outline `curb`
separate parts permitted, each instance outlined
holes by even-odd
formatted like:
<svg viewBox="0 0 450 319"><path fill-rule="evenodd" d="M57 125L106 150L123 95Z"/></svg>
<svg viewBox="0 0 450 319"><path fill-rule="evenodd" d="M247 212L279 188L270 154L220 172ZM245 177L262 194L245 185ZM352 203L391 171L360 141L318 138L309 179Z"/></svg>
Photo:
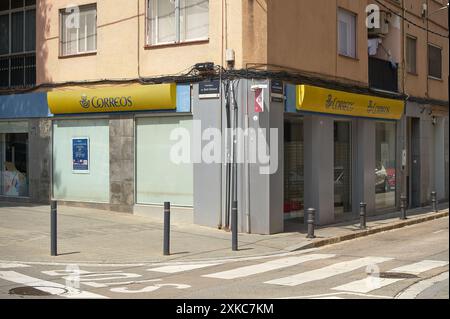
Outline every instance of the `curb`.
<svg viewBox="0 0 450 319"><path fill-rule="evenodd" d="M396 229L402 228L408 226L433 220L449 216L449 211L434 213L430 215L419 217L402 221L398 221L387 225L383 225L364 230L359 230L354 233L338 236L328 238L315 241L293 250L293 251L297 251L305 249L315 248L338 243L371 235Z"/></svg>

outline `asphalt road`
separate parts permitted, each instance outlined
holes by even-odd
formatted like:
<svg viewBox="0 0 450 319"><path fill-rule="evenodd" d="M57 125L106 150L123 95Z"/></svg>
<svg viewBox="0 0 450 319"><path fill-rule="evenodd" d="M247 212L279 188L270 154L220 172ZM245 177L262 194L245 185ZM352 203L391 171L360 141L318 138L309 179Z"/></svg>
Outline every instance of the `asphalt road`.
<svg viewBox="0 0 450 319"><path fill-rule="evenodd" d="M173 263L113 265L73 265L28 263L24 261L0 261L0 298L178 298L182 299L201 298L213 299L244 298L334 298L371 298L376 299L409 298L449 298L449 234L448 217L313 250L241 259L207 260L185 263L181 262Z"/></svg>

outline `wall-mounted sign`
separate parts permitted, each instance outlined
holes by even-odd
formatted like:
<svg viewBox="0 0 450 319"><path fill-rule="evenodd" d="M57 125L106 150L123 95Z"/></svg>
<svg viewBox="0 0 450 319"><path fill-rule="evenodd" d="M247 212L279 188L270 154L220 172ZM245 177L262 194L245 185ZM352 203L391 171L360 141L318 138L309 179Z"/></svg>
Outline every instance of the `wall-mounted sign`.
<svg viewBox="0 0 450 319"><path fill-rule="evenodd" d="M202 99L215 98L219 98L220 96L220 81L218 80L213 80L209 81L203 81L199 83L199 98Z"/></svg>
<svg viewBox="0 0 450 319"><path fill-rule="evenodd" d="M254 109L255 113L260 113L264 111L264 89L262 88L257 88L254 90L255 94L255 100Z"/></svg>
<svg viewBox="0 0 450 319"><path fill-rule="evenodd" d="M284 86L283 81L279 80L271 80L270 91L271 97L271 101L274 102L283 103L284 101Z"/></svg>
<svg viewBox="0 0 450 319"><path fill-rule="evenodd" d="M298 111L303 111L342 115L361 117L385 119L399 120L403 114L404 108L404 101L400 100L384 98L366 95L333 90L306 85L297 85L297 100L296 107Z"/></svg>
<svg viewBox="0 0 450 319"><path fill-rule="evenodd" d="M117 86L105 88L67 89L49 92L47 96L48 103L51 113L56 114L96 113L103 112L113 112L155 110L176 110L176 84L167 84L143 85L138 84L134 85Z"/></svg>
<svg viewBox="0 0 450 319"><path fill-rule="evenodd" d="M73 173L89 173L89 138L85 137L81 137L79 138L72 138L72 169Z"/></svg>

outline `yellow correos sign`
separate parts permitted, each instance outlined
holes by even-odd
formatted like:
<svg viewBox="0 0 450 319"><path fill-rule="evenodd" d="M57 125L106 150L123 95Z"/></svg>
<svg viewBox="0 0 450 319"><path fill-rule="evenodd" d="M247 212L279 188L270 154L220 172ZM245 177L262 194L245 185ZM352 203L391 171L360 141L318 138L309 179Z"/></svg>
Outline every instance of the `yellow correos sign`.
<svg viewBox="0 0 450 319"><path fill-rule="evenodd" d="M176 84L172 83L170 84L140 85L140 84L102 88L94 88L70 90L56 90L48 93L47 98L50 111L54 114L68 114L87 113L133 111L156 110L172 110L176 109Z"/></svg>
<svg viewBox="0 0 450 319"><path fill-rule="evenodd" d="M399 120L403 114L404 108L404 101L377 97L366 95L350 93L306 85L297 85L297 97L296 108L300 111L316 112L349 116Z"/></svg>

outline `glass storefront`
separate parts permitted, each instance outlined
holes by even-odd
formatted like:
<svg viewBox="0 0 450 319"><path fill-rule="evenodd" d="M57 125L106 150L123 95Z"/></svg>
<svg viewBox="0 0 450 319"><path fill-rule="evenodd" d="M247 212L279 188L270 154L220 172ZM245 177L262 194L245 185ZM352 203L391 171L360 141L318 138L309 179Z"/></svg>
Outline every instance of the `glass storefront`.
<svg viewBox="0 0 450 319"><path fill-rule="evenodd" d="M171 147L177 142L170 139L171 133L175 129L180 128L185 129L192 135L192 117L188 116L175 116L171 117L160 117L138 118L136 124L136 201L140 204L152 204L161 205L166 201L170 201L173 205L186 206L193 206L193 163L175 163L170 159L171 151Z"/></svg>
<svg viewBox="0 0 450 319"><path fill-rule="evenodd" d="M395 153L396 143L396 124L391 122L376 122L376 150L375 187L376 191L375 198L377 210L381 210L395 207L396 171L396 157Z"/></svg>
<svg viewBox="0 0 450 319"><path fill-rule="evenodd" d="M284 219L303 217L304 209L304 149L303 126L303 118L290 118L285 120L284 125L284 208Z"/></svg>
<svg viewBox="0 0 450 319"><path fill-rule="evenodd" d="M351 204L352 200L352 149L351 126L351 122L347 121L335 121L334 124L334 204L335 216L339 216L341 214L351 212L352 208Z"/></svg>
<svg viewBox="0 0 450 319"><path fill-rule="evenodd" d="M108 203L110 199L109 160L110 162L109 135L109 121L106 119L82 119L78 120L58 120L53 122L53 197L58 200L95 202L102 203Z"/></svg>
<svg viewBox="0 0 450 319"><path fill-rule="evenodd" d="M28 124L25 122L6 122L0 123L0 156L1 160L0 167L1 174L0 181L0 195L16 197L25 197L29 195L29 184L28 161Z"/></svg>

